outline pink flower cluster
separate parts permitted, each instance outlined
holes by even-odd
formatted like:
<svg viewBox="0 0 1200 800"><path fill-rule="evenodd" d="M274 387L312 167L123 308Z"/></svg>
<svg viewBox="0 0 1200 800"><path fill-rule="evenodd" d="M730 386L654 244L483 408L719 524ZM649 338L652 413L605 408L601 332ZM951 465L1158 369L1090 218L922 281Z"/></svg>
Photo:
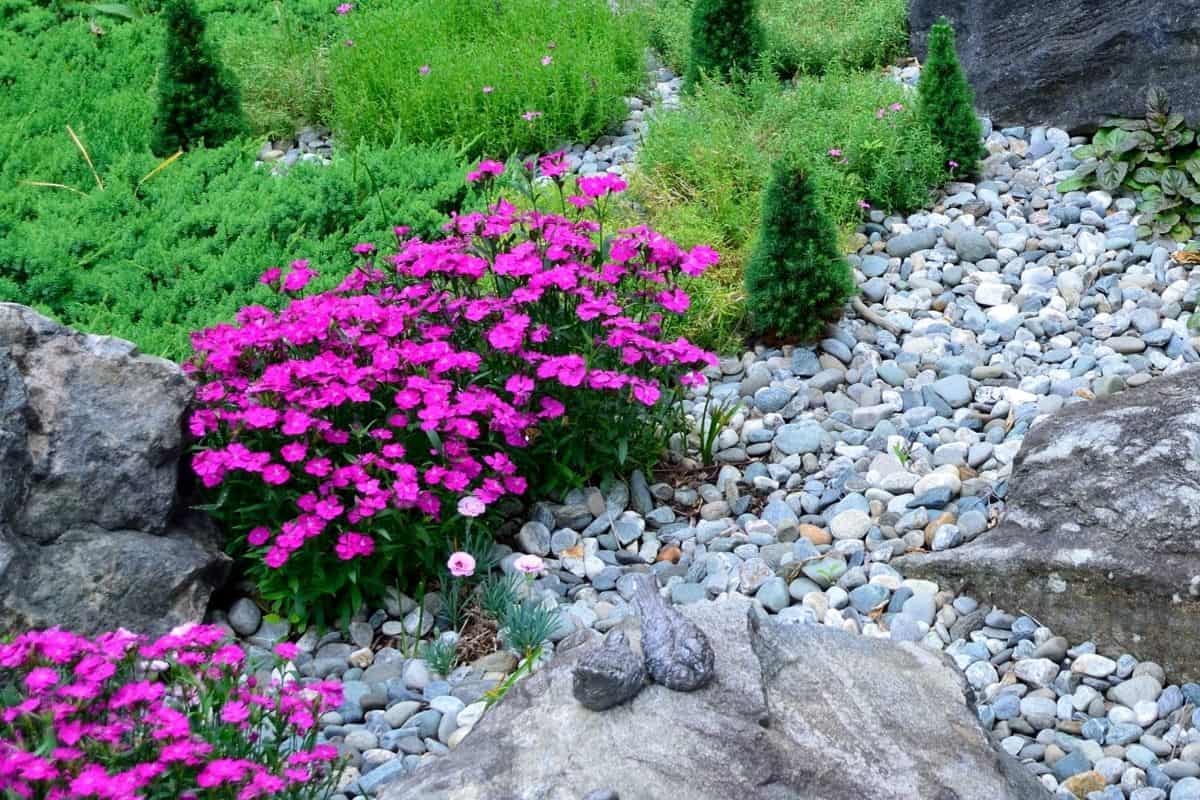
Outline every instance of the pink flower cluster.
<svg viewBox="0 0 1200 800"><path fill-rule="evenodd" d="M251 800L258 798L314 798L322 795L335 776L336 748L315 743L316 718L341 704L340 684L321 682L306 687L292 681L262 687L252 678L241 679L247 656L241 648L227 642L224 630L209 626L186 626L152 642L122 630L88 638L57 629L25 632L0 648L0 685L8 685L17 697L0 714L0 795L19 798L127 800L147 800L206 795ZM282 645L277 652L282 659L294 655L294 645ZM283 737L272 741L261 735L265 726ZM302 745L281 752L280 744L289 739Z"/></svg>
<svg viewBox="0 0 1200 800"><path fill-rule="evenodd" d="M528 487L513 458L546 422L563 418L584 395L605 395L620 406L655 407L666 392L703 381L700 370L717 359L683 338L667 342L662 335L663 312L682 313L690 303L677 278L698 275L718 260L706 246L686 249L644 226L621 231L600 248L598 221L533 211L520 212L502 198L488 212L454 215L443 239L427 242L398 229L399 253L380 259L373 244L353 248L365 261L333 291L293 300L278 313L254 306L243 309L234 323L193 334L195 357L185 368L197 381L198 407L189 420L190 431L202 443L191 464L205 488L232 488L261 505L264 488L281 508L258 519L246 540L270 570L279 570L303 553L303 570L335 568L326 553L353 570L370 554L392 569L404 559L402 530L411 518L436 523L455 507L463 517L478 517L503 496L523 494ZM580 178L578 207L610 197L626 187L617 175ZM558 153L539 159L541 173L559 182L566 170L565 155ZM505 170L500 162L485 160L466 177L489 184ZM308 264L296 261L287 277L271 273L271 285L282 283Z"/></svg>

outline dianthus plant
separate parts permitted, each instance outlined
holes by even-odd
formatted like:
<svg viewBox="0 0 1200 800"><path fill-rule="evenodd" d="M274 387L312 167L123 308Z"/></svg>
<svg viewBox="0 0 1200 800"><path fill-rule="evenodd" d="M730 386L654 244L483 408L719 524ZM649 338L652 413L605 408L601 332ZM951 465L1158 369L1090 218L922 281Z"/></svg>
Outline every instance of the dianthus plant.
<svg viewBox="0 0 1200 800"><path fill-rule="evenodd" d="M442 239L425 242L397 229L398 253L383 257L370 242L355 247L363 262L333 291L294 299L279 312L249 306L231 323L196 333L190 371L199 384L190 431L201 440L193 470L217 498L211 506L227 525L264 599L303 619L345 616L398 580L409 585L436 574L447 544L462 537L466 519L489 514L501 498L525 494L531 483L539 494L655 459L681 421L676 401L682 386L704 380L698 370L715 363L715 357L683 339L668 341L662 336L663 313L683 314L690 299L677 283L680 274L700 275L717 257L705 246L686 250L646 227L605 231L607 208L625 183L611 174L580 178L575 193L566 192L564 155L558 152L525 166L526 188L536 179L555 182L561 211L518 210L498 193L503 164L485 160L467 178L489 194L489 212L453 216ZM297 296L313 272L306 262L295 262L289 271L270 270L263 280Z"/></svg>
<svg viewBox="0 0 1200 800"><path fill-rule="evenodd" d="M211 626L186 626L152 642L123 630L88 638L56 629L26 632L0 647L0 796L8 798L127 800L252 800L256 798L318 799L328 796L340 774L336 747L317 743L316 719L341 703L340 684L273 679L262 683L248 675L247 653L227 641L225 630ZM281 644L275 666L294 656L295 645Z"/></svg>

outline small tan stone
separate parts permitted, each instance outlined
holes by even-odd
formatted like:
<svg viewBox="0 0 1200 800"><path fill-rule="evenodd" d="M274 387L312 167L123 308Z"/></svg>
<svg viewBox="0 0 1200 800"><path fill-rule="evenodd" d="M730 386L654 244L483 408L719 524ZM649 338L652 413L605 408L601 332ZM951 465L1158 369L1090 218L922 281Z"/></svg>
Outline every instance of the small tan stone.
<svg viewBox="0 0 1200 800"><path fill-rule="evenodd" d="M1100 773L1093 771L1077 774L1064 781L1062 785L1077 798L1084 800L1090 792L1103 791L1106 785L1106 780Z"/></svg>
<svg viewBox="0 0 1200 800"><path fill-rule="evenodd" d="M365 669L373 664L374 658L374 652L369 648L363 648L353 652L348 658L348 662L354 667Z"/></svg>
<svg viewBox="0 0 1200 800"><path fill-rule="evenodd" d="M943 512L929 522L925 528L925 545L928 550L931 547L934 536L941 525L953 524L957 518L953 513L947 512Z"/></svg>
<svg viewBox="0 0 1200 800"><path fill-rule="evenodd" d="M826 545L831 543L832 537L828 532L821 528L810 524L800 524L799 529L799 535L808 540L815 545Z"/></svg>

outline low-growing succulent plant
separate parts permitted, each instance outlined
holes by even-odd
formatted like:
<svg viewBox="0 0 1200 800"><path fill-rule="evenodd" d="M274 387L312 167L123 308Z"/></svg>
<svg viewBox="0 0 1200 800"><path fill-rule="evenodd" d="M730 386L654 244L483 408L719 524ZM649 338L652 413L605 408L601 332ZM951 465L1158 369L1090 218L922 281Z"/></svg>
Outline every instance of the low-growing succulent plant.
<svg viewBox="0 0 1200 800"><path fill-rule="evenodd" d="M1091 143L1077 148L1073 154L1081 162L1072 177L1058 184L1059 191L1064 192L1095 186L1110 192L1123 192L1135 198L1140 216L1138 236L1169 236L1179 241L1191 239L1195 228L1200 225L1200 149L1196 144L1196 132L1186 127L1183 114L1171 112L1167 91L1154 86L1147 93L1145 117L1138 119L1114 119L1096 133Z"/></svg>

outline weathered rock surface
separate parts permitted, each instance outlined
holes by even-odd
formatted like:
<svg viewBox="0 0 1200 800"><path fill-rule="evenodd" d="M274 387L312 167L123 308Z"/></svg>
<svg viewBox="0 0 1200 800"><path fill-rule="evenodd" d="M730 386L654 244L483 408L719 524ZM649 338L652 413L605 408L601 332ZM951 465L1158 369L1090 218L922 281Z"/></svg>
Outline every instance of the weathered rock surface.
<svg viewBox="0 0 1200 800"><path fill-rule="evenodd" d="M748 600L688 606L684 613L707 634L716 652L716 675L708 687L682 695L657 684L646 687L632 702L598 713L583 708L571 699L573 666L592 644L561 652L548 667L518 685L477 725L479 729L448 756L384 789L383 800L421 797L425 800L577 800L598 789L615 791L623 800L681 797L698 800L748 796L765 800L804 797L812 800L911 799L1003 800L1050 797L1037 781L1012 758L993 749L965 701L963 679L944 657L910 645L869 639L826 628L756 620Z"/></svg>
<svg viewBox="0 0 1200 800"><path fill-rule="evenodd" d="M1111 397L1066 407L1029 431L1014 463L1006 513L999 526L971 543L949 551L903 557L892 563L906 575L936 578L944 588L966 583L977 596L1052 622L1061 635L1095 640L1102 651L1133 652L1156 661L1171 673L1192 679L1200 678L1196 632L1200 623L1200 600L1191 581L1200 574L1200 420L1200 369L1192 368Z"/></svg>
<svg viewBox="0 0 1200 800"><path fill-rule="evenodd" d="M1184 114L1193 126L1200 120L1200 87L1192 76L1200 33L1200 4L1195 0L1151 0L1138 4L1136 14L1124 0L1051 0L1047 2L988 3L971 0L910 0L909 11L913 52L923 59L928 30L941 14L947 16L956 29L959 57L975 91L978 110L991 116L995 126L1051 124L1071 131L1090 131L1109 116L1142 116L1146 87L1160 84L1170 92L1174 110Z"/></svg>
<svg viewBox="0 0 1200 800"><path fill-rule="evenodd" d="M86 633L118 627L155 632L202 616L213 585L222 581L229 565L209 527L197 519L185 525L172 521L182 440L182 422L192 388L177 364L138 353L131 342L78 333L17 304L0 303L0 625L60 625Z"/></svg>

